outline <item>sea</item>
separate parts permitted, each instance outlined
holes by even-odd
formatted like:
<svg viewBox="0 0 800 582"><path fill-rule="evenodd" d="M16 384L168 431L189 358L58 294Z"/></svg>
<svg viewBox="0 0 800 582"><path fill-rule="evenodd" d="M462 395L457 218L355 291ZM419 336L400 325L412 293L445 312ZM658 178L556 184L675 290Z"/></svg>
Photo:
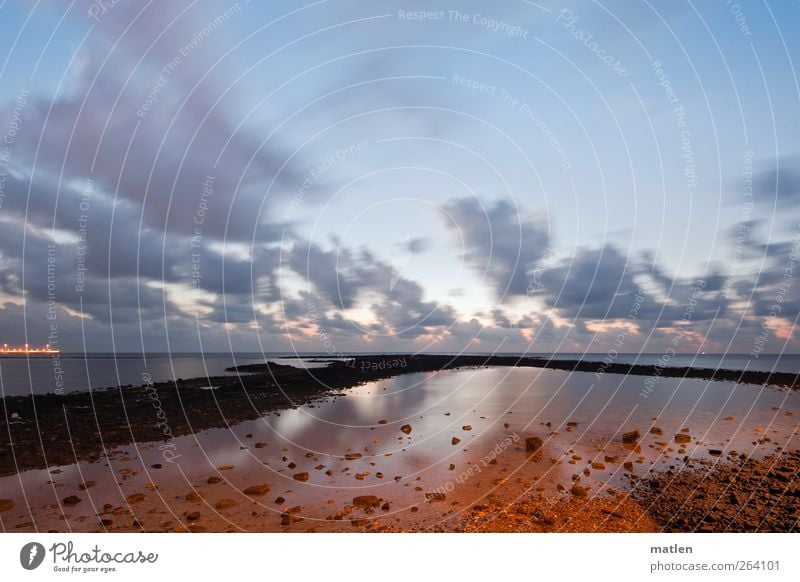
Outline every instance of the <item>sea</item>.
<svg viewBox="0 0 800 582"><path fill-rule="evenodd" d="M156 382L173 381L183 378L205 378L234 374L225 369L234 366L262 363L266 361L306 368L324 366L325 362L313 361L338 359L324 353L265 353L238 352L231 353L63 353L58 356L0 356L0 397L53 393L60 393L142 385L149 381ZM679 354L669 357L664 354L617 354L613 357L603 353L530 353L526 354L497 354L505 355L562 359L580 359L593 362L611 361L615 363L738 370L771 371L793 373L800 373L800 355L762 354L757 358L742 354Z"/></svg>

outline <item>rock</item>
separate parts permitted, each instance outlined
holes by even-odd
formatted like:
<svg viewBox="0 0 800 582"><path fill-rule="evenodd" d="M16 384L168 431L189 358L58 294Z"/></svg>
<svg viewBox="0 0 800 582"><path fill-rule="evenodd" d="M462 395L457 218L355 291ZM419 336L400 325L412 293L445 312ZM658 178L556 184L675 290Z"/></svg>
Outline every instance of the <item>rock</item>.
<svg viewBox="0 0 800 582"><path fill-rule="evenodd" d="M215 503L215 509L220 510L226 509L238 505L237 501L230 499L221 499Z"/></svg>
<svg viewBox="0 0 800 582"><path fill-rule="evenodd" d="M406 424L407 425L403 425L400 429L403 433L408 434L409 434L412 432L412 428L410 425Z"/></svg>
<svg viewBox="0 0 800 582"><path fill-rule="evenodd" d="M455 446L461 442L457 437L453 437L451 441L451 444Z"/></svg>
<svg viewBox="0 0 800 582"><path fill-rule="evenodd" d="M192 502L198 502L202 500L204 496L203 492L193 491L189 493L185 496L185 500Z"/></svg>
<svg viewBox="0 0 800 582"><path fill-rule="evenodd" d="M571 488L571 492L573 496L578 497L585 497L587 494L587 490L583 487L577 484L574 484Z"/></svg>
<svg viewBox="0 0 800 582"><path fill-rule="evenodd" d="M537 437L528 437L525 439L526 447L526 452L540 452L543 446L543 442L541 438Z"/></svg>
<svg viewBox="0 0 800 582"><path fill-rule="evenodd" d="M604 460L609 463L613 463L617 461L617 457L615 456L611 456L605 455Z"/></svg>
<svg viewBox="0 0 800 582"><path fill-rule="evenodd" d="M470 431L472 430L472 426L470 425L464 425L463 427L462 425L462 430L466 431Z"/></svg>
<svg viewBox="0 0 800 582"><path fill-rule="evenodd" d="M675 442L678 443L690 443L691 441L691 436L687 434L677 433L674 438Z"/></svg>
<svg viewBox="0 0 800 582"><path fill-rule="evenodd" d="M387 424L387 420L383 419L382 419L378 421L378 424L383 425Z"/></svg>
<svg viewBox="0 0 800 582"><path fill-rule="evenodd" d="M651 435L652 434L659 435L663 434L663 432L661 428L657 427L653 426L655 427L651 427L649 431Z"/></svg>
<svg viewBox="0 0 800 582"><path fill-rule="evenodd" d="M634 468L633 462L627 461L623 463L623 467L626 471L631 472L633 472Z"/></svg>
<svg viewBox="0 0 800 582"><path fill-rule="evenodd" d="M14 504L12 500L10 499L0 499L0 511L7 511L13 508Z"/></svg>
<svg viewBox="0 0 800 582"><path fill-rule="evenodd" d="M76 505L82 501L79 497L75 495L70 495L72 496L65 497L62 501L63 505L68 506L72 506Z"/></svg>
<svg viewBox="0 0 800 582"><path fill-rule="evenodd" d="M198 512L191 512L186 515L186 520L189 521L195 521L199 519L200 519L201 514Z"/></svg>
<svg viewBox="0 0 800 582"><path fill-rule="evenodd" d="M286 500L282 496L278 496L274 501L275 504L282 505Z"/></svg>
<svg viewBox="0 0 800 582"><path fill-rule="evenodd" d="M160 469L162 468L162 464L158 463L156 463L151 465L151 468L156 469Z"/></svg>
<svg viewBox="0 0 800 582"><path fill-rule="evenodd" d="M348 460L356 460L362 458L362 454L357 452L355 453L351 453L345 454L345 459Z"/></svg>
<svg viewBox="0 0 800 582"><path fill-rule="evenodd" d="M269 492L270 488L269 484L260 484L256 485L250 486L243 490L243 494L250 496L262 496ZM308 474L306 472L306 479Z"/></svg>
<svg viewBox="0 0 800 582"><path fill-rule="evenodd" d="M713 456L720 456L724 453L723 452L722 450L713 449L709 449L709 454Z"/></svg>
<svg viewBox="0 0 800 582"><path fill-rule="evenodd" d="M141 493L136 493L131 495L126 498L126 502L129 504L134 504L143 501L145 498L145 494Z"/></svg>
<svg viewBox="0 0 800 582"><path fill-rule="evenodd" d="M639 430L634 430L629 432L623 433L622 438L622 442L625 444L636 444L640 437L641 436Z"/></svg>
<svg viewBox="0 0 800 582"><path fill-rule="evenodd" d="M731 416L729 416L722 419L724 421L734 421L735 419L735 417Z"/></svg>
<svg viewBox="0 0 800 582"><path fill-rule="evenodd" d="M390 504L387 502L382 505L381 508L384 511L389 511L390 509Z"/></svg>
<svg viewBox="0 0 800 582"><path fill-rule="evenodd" d="M101 519L100 522L101 525L105 527L109 527L110 526L113 524L113 520L109 519Z"/></svg>
<svg viewBox="0 0 800 582"><path fill-rule="evenodd" d="M504 423L504 428L508 429L510 426L510 424L508 423Z"/></svg>
<svg viewBox="0 0 800 582"><path fill-rule="evenodd" d="M604 464L602 463L597 462L593 462L592 464L591 462L591 467L595 470L603 470L606 468Z"/></svg>
<svg viewBox="0 0 800 582"><path fill-rule="evenodd" d="M454 464L450 464L449 466L449 470L451 471L455 469L456 467L456 465Z"/></svg>
<svg viewBox="0 0 800 582"><path fill-rule="evenodd" d="M571 422L567 422L566 425L568 427L573 427L571 428L577 427L579 423L578 422L570 421Z"/></svg>
<svg viewBox="0 0 800 582"><path fill-rule="evenodd" d="M221 482L221 478L216 476L212 476L208 478L207 483L210 484L215 484Z"/></svg>
<svg viewBox="0 0 800 582"><path fill-rule="evenodd" d="M254 446L256 449L265 448L269 445L268 444L264 442L256 442Z"/></svg>
<svg viewBox="0 0 800 582"><path fill-rule="evenodd" d="M381 500L377 496L371 495L361 495L353 498L352 502L353 506L361 508L366 509L379 506Z"/></svg>
<svg viewBox="0 0 800 582"><path fill-rule="evenodd" d="M446 498L446 494L439 492L431 492L425 494L426 500L431 502L440 501L444 501Z"/></svg>
<svg viewBox="0 0 800 582"><path fill-rule="evenodd" d="M92 480L79 484L79 490L85 491L85 490L90 488L96 485L96 481Z"/></svg>
<svg viewBox="0 0 800 582"><path fill-rule="evenodd" d="M307 472L302 472L297 474L293 475L293 479L302 482L308 481L309 475Z"/></svg>

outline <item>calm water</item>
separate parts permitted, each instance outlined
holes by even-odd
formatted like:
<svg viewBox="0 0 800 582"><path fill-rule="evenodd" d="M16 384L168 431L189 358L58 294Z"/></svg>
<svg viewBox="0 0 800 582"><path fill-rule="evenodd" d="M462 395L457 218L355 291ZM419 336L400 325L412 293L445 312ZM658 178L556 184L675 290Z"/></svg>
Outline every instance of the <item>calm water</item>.
<svg viewBox="0 0 800 582"><path fill-rule="evenodd" d="M57 380L63 382L63 392L131 385L138 386L143 384L143 374L148 373L154 382L173 381L178 378L196 378L231 374L224 369L232 366L259 363L270 361L288 365L307 367L318 367L326 364L307 361L319 357L331 358L324 354L313 356L305 354L303 359L292 354L224 353L189 354L148 354L145 358L140 354L109 354L71 355L66 353L59 358L58 365L51 357L0 357L0 395L42 394L57 391ZM800 355L763 355L755 360L746 355L729 355L678 355L661 364L669 366L691 366L701 368L721 368L735 370L754 370L799 373L800 369ZM619 354L614 362L632 364L658 364L663 354ZM581 359L601 362L605 354L530 354L557 359Z"/></svg>
<svg viewBox="0 0 800 582"><path fill-rule="evenodd" d="M494 368L404 375L356 387L341 396L236 425L230 429L216 429L176 439L177 462L166 464L155 445L122 447L124 453L96 462L68 466L55 476L43 470L0 479L1 496L16 500L16 509L5 513L4 527L66 529L57 509L57 500L76 493L86 501L67 511L69 530L96 530L93 506L124 506L125 496L144 492L146 499L134 507L137 519L157 531L182 520L187 511L201 511L204 528L264 531L322 529L351 531L349 519L364 514L349 508L355 495L375 495L391 505L389 510L380 513L383 524L417 530L434 528L458 517L469 505L495 499L502 503L533 494L558 500L558 485L568 486L576 475L593 493L626 486L622 462L633 461L637 474L679 463L684 456L711 459L709 448L758 456L797 447L800 395L788 391L733 383L661 378L647 397L642 396L644 378L607 374L597 380L593 374L529 368ZM535 461L526 456L524 437L537 436L544 440L544 457ZM642 432L639 451L621 444L621 433L635 428ZM267 496L252 498L241 493L245 487L266 483L271 487ZM282 527L280 514L289 507L304 520ZM194 487L205 495L202 504L187 502L183 497ZM428 502L425 493L446 490L446 502ZM677 446L673 436L686 428L692 442ZM213 507L218 499L233 499L237 505L220 511ZM81 478L98 481L87 493L77 490ZM344 521L325 519L351 510ZM308 472L307 482L297 482L292 476ZM209 486L207 478L218 475L223 482ZM648 433L653 425L663 430L661 436ZM399 429L406 423L413 428L408 435ZM116 526L131 522L114 517ZM343 456L357 452L361 457L347 459ZM603 468L589 467L590 462L603 463ZM161 463L164 468L153 470L152 463Z"/></svg>
<svg viewBox="0 0 800 582"><path fill-rule="evenodd" d="M148 373L153 382L172 381L178 378L192 378L209 377L232 374L224 370L230 366L261 363L268 361L289 365L312 367L326 365L321 363L305 362L288 354L222 353L200 354L149 354L144 357L140 354L63 354L56 360L50 357L0 357L0 395L44 394L57 391L59 381L63 383L62 389L64 393L75 391L130 385L137 386L144 384L143 375Z"/></svg>

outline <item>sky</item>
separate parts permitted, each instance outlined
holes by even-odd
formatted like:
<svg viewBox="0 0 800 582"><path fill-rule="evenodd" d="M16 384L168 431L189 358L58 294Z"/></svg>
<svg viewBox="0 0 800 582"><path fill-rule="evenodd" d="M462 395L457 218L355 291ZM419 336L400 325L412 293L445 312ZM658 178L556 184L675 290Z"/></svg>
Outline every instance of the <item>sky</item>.
<svg viewBox="0 0 800 582"><path fill-rule="evenodd" d="M798 81L800 5L787 2L484 2L254 1L178 0L170 2L5 0L0 7L0 343L53 344L66 352L103 351L496 352L798 353L800 214L800 85Z"/></svg>

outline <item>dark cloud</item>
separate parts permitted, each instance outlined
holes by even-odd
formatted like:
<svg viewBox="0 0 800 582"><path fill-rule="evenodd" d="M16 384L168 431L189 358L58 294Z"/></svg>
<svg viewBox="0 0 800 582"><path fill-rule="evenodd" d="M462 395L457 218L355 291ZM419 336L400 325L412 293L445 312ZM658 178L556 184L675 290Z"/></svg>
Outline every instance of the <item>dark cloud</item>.
<svg viewBox="0 0 800 582"><path fill-rule="evenodd" d="M498 298L504 299L525 294L538 264L548 253L549 227L545 219L537 216L522 216L515 206L503 199L488 206L473 198L463 198L452 201L444 206L444 221L458 242L462 240L465 247L464 260L492 285Z"/></svg>

